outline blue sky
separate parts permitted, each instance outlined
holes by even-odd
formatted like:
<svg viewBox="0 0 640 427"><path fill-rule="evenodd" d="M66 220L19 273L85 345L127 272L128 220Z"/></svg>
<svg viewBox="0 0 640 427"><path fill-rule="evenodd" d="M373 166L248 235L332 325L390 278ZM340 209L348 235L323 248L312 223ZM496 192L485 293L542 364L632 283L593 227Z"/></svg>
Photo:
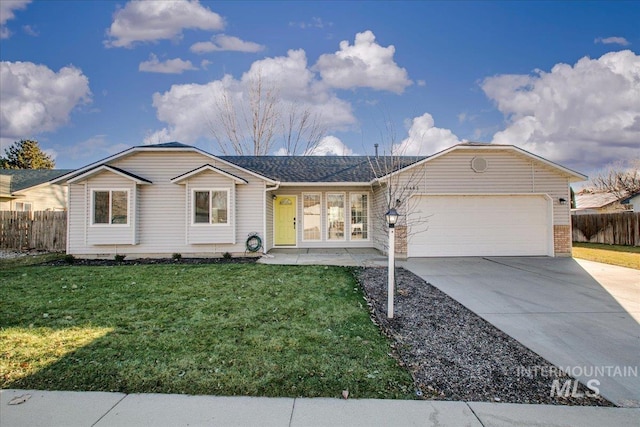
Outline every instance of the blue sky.
<svg viewBox="0 0 640 427"><path fill-rule="evenodd" d="M593 173L608 163L640 155L640 2L267 2L151 1L147 2L0 0L0 146L2 153L15 140L35 137L61 168L77 168L134 145L177 140L220 154L212 133L211 118L222 89L236 97L246 96L251 76L257 73L277 86L283 100L315 113L328 131L317 154L372 154L374 142L410 154L428 155L462 141L512 144L585 173ZM270 153L282 152L277 140Z"/></svg>

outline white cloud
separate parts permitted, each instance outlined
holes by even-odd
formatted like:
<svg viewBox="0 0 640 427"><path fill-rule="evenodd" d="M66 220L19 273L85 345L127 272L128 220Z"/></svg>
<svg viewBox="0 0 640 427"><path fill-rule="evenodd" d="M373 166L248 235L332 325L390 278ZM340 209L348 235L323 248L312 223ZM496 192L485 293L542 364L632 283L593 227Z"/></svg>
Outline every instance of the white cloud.
<svg viewBox="0 0 640 427"><path fill-rule="evenodd" d="M442 128L435 127L433 118L429 113L425 113L421 116L413 118L408 133L408 137L404 139L401 143L393 147L394 154L401 155L431 155L462 142L451 130Z"/></svg>
<svg viewBox="0 0 640 427"><path fill-rule="evenodd" d="M352 124L355 120L349 103L338 98L316 79L315 74L308 69L305 52L301 50L290 50L287 56L268 58L254 62L250 68L239 80L227 75L222 79L203 84L186 84L174 85L166 92L153 94L153 105L157 110L157 116L160 121L167 123L165 128L151 132L144 140L149 143L155 143L176 140L187 143L194 143L200 138L212 139L211 120L216 110L216 100L226 90L232 100L239 106L247 106L252 81L259 75L265 85L277 88L283 110L287 111L292 105L318 115L320 121L329 129L336 129Z"/></svg>
<svg viewBox="0 0 640 427"><path fill-rule="evenodd" d="M180 74L187 70L197 70L189 60L185 61L179 58L171 59L161 62L160 62L155 54L150 54L149 60L141 62L139 65L139 71L170 74Z"/></svg>
<svg viewBox="0 0 640 427"><path fill-rule="evenodd" d="M130 148L130 145L122 143L112 144L107 139L107 135L101 134L91 136L91 137L85 140L70 146L65 145L61 150L64 157L74 160L93 160L106 157L112 155Z"/></svg>
<svg viewBox="0 0 640 427"><path fill-rule="evenodd" d="M28 35L35 37L39 36L39 32L33 27L30 25L23 25L22 28L23 32Z"/></svg>
<svg viewBox="0 0 640 427"><path fill-rule="evenodd" d="M321 140L316 148L304 154L306 155L329 156L329 155L346 156L354 155L354 152L348 147L338 138L330 135L325 137Z"/></svg>
<svg viewBox="0 0 640 427"><path fill-rule="evenodd" d="M549 72L537 71L532 75L500 75L485 79L481 86L486 95L496 103L499 110L506 116L508 123L506 128L493 136L493 143L515 144L544 157L577 168L592 169L617 159L637 156L640 131L637 125L640 119L640 56L627 50L608 53L597 59L582 58L573 66L566 64L557 64Z"/></svg>
<svg viewBox="0 0 640 427"><path fill-rule="evenodd" d="M32 137L39 133L53 131L68 122L71 111L78 105L90 102L91 96L88 78L78 69L72 66L63 67L57 73L43 65L39 65L29 62L4 62L0 63L0 99L2 99L2 108L0 112L0 140L16 140L21 138Z"/></svg>
<svg viewBox="0 0 640 427"><path fill-rule="evenodd" d="M371 30L356 34L354 45L350 45L348 41L340 41L340 50L332 54L321 55L315 66L320 73L324 82L333 87L344 89L360 87L368 87L378 90L384 90L401 94L406 87L412 84L408 77L407 72L404 68L400 68L394 61L393 57L395 52L394 46L383 47L375 42L375 36Z"/></svg>
<svg viewBox="0 0 640 427"><path fill-rule="evenodd" d="M233 51L251 53L258 52L264 50L264 46L257 43L245 41L242 40L237 37L220 34L212 37L212 41L202 42L198 42L192 45L190 49L192 52L200 54L217 51Z"/></svg>
<svg viewBox="0 0 640 427"><path fill-rule="evenodd" d="M609 37L605 38L599 37L594 40L594 43L609 44L618 44L623 46L627 46L631 43L623 37Z"/></svg>
<svg viewBox="0 0 640 427"><path fill-rule="evenodd" d="M137 42L151 42L159 40L180 38L184 29L196 29L214 31L219 31L223 29L225 24L222 17L208 8L203 6L196 0L165 0L163 1L130 1L122 8L116 11L113 22L107 32L109 39L104 41L105 47L131 47Z"/></svg>
<svg viewBox="0 0 640 427"><path fill-rule="evenodd" d="M200 64L200 67L205 70L207 70L209 65L212 64L212 61L205 59L203 59Z"/></svg>
<svg viewBox="0 0 640 427"><path fill-rule="evenodd" d="M2 0L0 3L0 39L10 38L11 33L5 25L7 21L15 18L15 11L25 9L27 5L32 1L30 0Z"/></svg>
<svg viewBox="0 0 640 427"><path fill-rule="evenodd" d="M312 17L310 22L289 22L289 26L296 27L303 29L313 28L322 29L326 27L334 26L332 22L325 22L319 17Z"/></svg>

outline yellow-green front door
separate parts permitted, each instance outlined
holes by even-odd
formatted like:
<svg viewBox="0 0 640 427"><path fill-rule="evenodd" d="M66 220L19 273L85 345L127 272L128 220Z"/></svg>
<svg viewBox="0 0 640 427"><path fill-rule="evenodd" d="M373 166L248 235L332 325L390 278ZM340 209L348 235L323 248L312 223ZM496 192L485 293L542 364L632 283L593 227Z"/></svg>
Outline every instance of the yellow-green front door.
<svg viewBox="0 0 640 427"><path fill-rule="evenodd" d="M274 201L274 232L275 236L274 241L275 245L292 246L296 245L296 196L277 196Z"/></svg>

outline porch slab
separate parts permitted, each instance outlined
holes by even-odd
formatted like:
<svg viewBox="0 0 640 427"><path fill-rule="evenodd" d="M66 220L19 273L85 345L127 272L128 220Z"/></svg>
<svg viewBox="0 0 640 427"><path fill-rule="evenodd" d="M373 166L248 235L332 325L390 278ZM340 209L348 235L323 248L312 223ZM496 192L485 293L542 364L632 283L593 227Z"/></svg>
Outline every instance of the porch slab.
<svg viewBox="0 0 640 427"><path fill-rule="evenodd" d="M377 250L372 248L274 248L258 260L259 263L269 264L292 265L325 265L348 266L386 266L387 261L387 257Z"/></svg>

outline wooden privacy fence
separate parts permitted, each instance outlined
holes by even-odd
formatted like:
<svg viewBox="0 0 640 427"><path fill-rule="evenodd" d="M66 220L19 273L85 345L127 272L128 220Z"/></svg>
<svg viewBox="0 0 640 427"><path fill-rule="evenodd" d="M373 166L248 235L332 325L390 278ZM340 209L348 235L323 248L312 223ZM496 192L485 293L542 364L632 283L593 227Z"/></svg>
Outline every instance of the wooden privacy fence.
<svg viewBox="0 0 640 427"><path fill-rule="evenodd" d="M634 246L640 246L640 213L636 212L621 212L623 213L599 214L575 215L571 216L572 222L572 234L574 242L602 243L607 244Z"/></svg>
<svg viewBox="0 0 640 427"><path fill-rule="evenodd" d="M31 249L51 251L65 251L66 245L67 213L63 211L44 211L28 212L0 211L0 249L9 250L24 250Z"/></svg>

